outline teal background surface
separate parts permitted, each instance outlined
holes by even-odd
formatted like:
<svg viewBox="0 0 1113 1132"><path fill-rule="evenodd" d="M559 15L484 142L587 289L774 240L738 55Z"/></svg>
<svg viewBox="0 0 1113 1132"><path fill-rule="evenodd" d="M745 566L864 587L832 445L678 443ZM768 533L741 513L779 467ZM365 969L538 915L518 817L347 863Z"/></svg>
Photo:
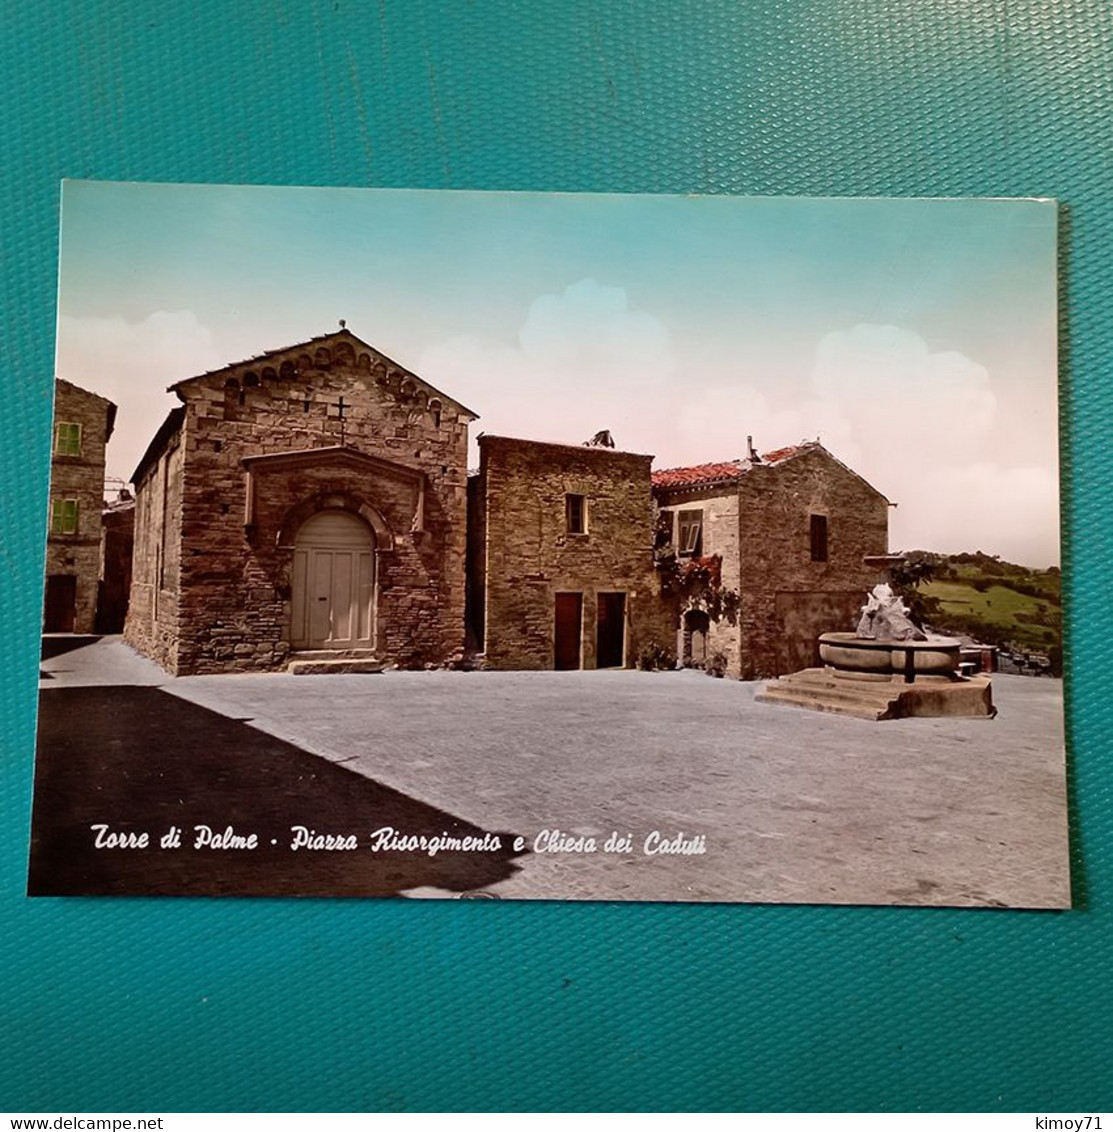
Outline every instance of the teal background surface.
<svg viewBox="0 0 1113 1132"><path fill-rule="evenodd" d="M519 3L325 0L112 2L43 0L0 13L0 105L3 109L0 550L6 628L0 640L0 721L5 759L0 794L0 1108L17 1110L778 1109L1102 1111L1113 1108L1110 1026L1113 856L1110 672L1101 638L1110 619L1111 455L1108 385L1113 351L1112 10L1099 0L796 0ZM55 308L58 183L62 177L322 185L767 194L1053 196L1064 202L1062 421L1068 636L1068 720L1076 909L1067 913L816 907L508 904L461 901L26 899L23 894L29 824Z"/></svg>

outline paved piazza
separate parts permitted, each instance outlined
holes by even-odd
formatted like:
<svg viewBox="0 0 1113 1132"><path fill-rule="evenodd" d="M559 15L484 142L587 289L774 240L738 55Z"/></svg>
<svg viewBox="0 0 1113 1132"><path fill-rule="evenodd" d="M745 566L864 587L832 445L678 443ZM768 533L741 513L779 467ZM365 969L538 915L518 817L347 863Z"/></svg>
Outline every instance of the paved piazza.
<svg viewBox="0 0 1113 1132"><path fill-rule="evenodd" d="M972 905L1061 907L1070 903L1060 680L995 676L996 720L900 720L875 723L753 702L760 684L711 679L700 672L644 673L631 671L486 673L414 672L315 677L268 674L171 678L111 637L44 661L44 688L148 684L295 746L480 828L521 835L531 848L538 833L557 830L571 838L632 837L630 854L529 852L515 858L511 875L487 889L504 898ZM645 855L643 843L655 830L664 840L704 838L704 854ZM381 824L368 812L365 828L320 831L367 836ZM457 895L421 885L405 896Z"/></svg>

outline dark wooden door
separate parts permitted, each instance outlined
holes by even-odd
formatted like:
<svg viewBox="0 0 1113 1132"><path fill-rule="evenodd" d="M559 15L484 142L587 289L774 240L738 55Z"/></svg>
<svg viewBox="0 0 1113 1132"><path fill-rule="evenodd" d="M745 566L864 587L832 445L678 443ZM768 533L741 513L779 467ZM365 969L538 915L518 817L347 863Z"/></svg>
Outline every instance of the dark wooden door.
<svg viewBox="0 0 1113 1132"><path fill-rule="evenodd" d="M554 666L556 670L575 670L581 668L582 600L582 593L556 593L555 598L554 654Z"/></svg>
<svg viewBox="0 0 1113 1132"><path fill-rule="evenodd" d="M73 575L51 575L46 578L44 622L44 631L50 633L70 633L74 632L77 585L77 578Z"/></svg>
<svg viewBox="0 0 1113 1132"><path fill-rule="evenodd" d="M597 596L597 631L596 664L598 668L624 667L625 663L625 603L626 595L622 593L604 593Z"/></svg>

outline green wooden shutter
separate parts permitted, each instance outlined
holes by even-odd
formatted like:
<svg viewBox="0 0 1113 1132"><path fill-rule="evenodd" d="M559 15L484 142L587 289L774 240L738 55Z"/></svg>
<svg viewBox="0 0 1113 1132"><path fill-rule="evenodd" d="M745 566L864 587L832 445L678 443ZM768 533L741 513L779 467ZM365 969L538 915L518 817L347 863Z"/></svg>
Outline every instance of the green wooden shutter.
<svg viewBox="0 0 1113 1132"><path fill-rule="evenodd" d="M52 503L50 529L51 533L59 535L70 534L76 534L78 530L79 507L76 499L55 499Z"/></svg>
<svg viewBox="0 0 1113 1132"><path fill-rule="evenodd" d="M55 429L55 455L81 455L81 423L59 422Z"/></svg>

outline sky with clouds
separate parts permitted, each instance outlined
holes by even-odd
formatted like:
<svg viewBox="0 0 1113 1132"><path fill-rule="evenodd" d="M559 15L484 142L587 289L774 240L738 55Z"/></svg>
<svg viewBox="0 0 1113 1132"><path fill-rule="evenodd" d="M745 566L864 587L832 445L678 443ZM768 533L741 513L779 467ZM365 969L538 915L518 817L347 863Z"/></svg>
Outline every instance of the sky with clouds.
<svg viewBox="0 0 1113 1132"><path fill-rule="evenodd" d="M815 437L891 499L891 549L980 550L1036 567L1058 563L1055 205L1042 201L613 196L114 184L75 181L63 189L57 374L118 403L118 425L108 450L108 473L126 480L175 398L165 388L177 380L330 331L344 318L353 332L481 415L475 431L578 443L606 427L624 449L655 454L656 468L743 457L748 434L762 452Z"/></svg>

